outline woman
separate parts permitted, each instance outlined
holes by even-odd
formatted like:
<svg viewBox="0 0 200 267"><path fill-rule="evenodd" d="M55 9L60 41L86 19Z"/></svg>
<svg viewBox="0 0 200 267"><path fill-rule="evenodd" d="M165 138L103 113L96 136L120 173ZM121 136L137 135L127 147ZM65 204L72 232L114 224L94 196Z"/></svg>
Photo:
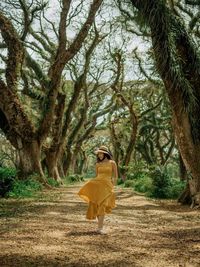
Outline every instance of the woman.
<svg viewBox="0 0 200 267"><path fill-rule="evenodd" d="M103 226L104 218L105 214L110 213L115 206L115 195L113 191L113 188L117 181L118 175L117 167L115 162L112 158L112 154L106 146L101 146L95 153L97 154L96 173L96 177L92 179L83 186L77 194L88 203L88 208L86 218L90 220L98 218L98 227L97 232L104 235Z"/></svg>

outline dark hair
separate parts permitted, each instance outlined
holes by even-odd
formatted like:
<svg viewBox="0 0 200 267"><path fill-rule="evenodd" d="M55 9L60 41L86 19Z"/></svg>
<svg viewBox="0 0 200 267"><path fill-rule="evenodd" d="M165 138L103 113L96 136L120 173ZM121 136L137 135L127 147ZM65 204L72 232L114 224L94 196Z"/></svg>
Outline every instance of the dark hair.
<svg viewBox="0 0 200 267"><path fill-rule="evenodd" d="M97 154L97 162L101 162L102 161L106 158L110 160L111 160L111 156L106 153L101 152L105 155L104 156L102 160L99 159L99 158Z"/></svg>

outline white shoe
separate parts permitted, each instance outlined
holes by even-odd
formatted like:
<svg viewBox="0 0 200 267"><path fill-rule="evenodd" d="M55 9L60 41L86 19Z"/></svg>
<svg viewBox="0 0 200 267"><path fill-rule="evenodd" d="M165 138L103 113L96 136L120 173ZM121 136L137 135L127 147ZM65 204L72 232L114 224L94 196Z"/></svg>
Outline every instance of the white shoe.
<svg viewBox="0 0 200 267"><path fill-rule="evenodd" d="M97 229L97 233L102 234L102 235L107 234L105 230L101 229Z"/></svg>

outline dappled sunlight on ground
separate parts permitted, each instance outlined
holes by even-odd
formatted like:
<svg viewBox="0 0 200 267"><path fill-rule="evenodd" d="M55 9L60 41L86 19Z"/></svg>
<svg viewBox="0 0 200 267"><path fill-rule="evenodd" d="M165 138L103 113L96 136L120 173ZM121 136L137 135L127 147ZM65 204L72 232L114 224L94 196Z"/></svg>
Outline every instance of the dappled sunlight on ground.
<svg viewBox="0 0 200 267"><path fill-rule="evenodd" d="M100 235L96 233L97 221L89 221L85 219L85 213L88 206L76 195L81 185L73 185L63 188L43 192L45 196L38 200L4 200L0 201L1 206L3 210L0 222L0 248L0 266L98 266L118 266L165 267L169 266L200 267L200 212L197 210L192 210L186 206L181 206L174 201L158 201L146 199L144 196L134 193L131 189L126 189L116 188L117 206L105 219L105 223L106 235Z"/></svg>

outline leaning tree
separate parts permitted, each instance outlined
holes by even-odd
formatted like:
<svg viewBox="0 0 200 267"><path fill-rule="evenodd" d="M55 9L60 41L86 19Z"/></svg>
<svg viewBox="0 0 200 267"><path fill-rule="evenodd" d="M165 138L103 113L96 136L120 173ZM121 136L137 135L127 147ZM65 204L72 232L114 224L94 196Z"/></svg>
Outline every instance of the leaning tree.
<svg viewBox="0 0 200 267"><path fill-rule="evenodd" d="M173 127L177 143L185 166L191 178L190 183L190 193L195 196L200 190L200 156L199 152L200 148L200 119L199 115L200 109L199 101L200 97L200 59L198 50L192 37L188 32L182 20L171 10L166 1L160 0L132 0L128 1L119 1L121 6L125 5L127 12L134 11L133 19L140 23L138 17L142 18L143 28L148 28L150 33L155 62L157 70L164 83L169 99L172 111Z"/></svg>

